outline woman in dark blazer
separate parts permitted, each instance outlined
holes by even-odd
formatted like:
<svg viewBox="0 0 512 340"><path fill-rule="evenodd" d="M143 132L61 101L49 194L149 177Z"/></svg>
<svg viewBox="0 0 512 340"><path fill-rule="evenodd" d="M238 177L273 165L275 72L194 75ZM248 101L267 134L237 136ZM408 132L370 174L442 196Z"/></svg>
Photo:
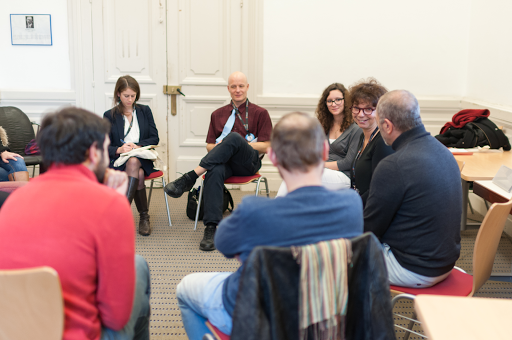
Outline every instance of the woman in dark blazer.
<svg viewBox="0 0 512 340"><path fill-rule="evenodd" d="M152 161L136 157L131 157L122 165L114 168L114 163L121 154L148 145L156 145L160 142L151 109L147 106L135 103L140 99L140 88L138 82L132 77L127 75L119 78L115 87L113 108L105 112L103 117L111 123L109 154L111 168L127 172L129 179L127 195L130 204L134 199L140 216L139 227L139 233L145 236L150 235L151 231L148 210L147 198L144 177L155 171Z"/></svg>
<svg viewBox="0 0 512 340"><path fill-rule="evenodd" d="M362 199L364 208L368 197L370 184L373 172L380 161L388 155L394 152L392 148L386 145L380 134L375 116L375 112L378 101L387 91L375 78L370 78L351 86L350 93L352 100L352 105L351 109L354 120L358 126L362 129L363 133L360 138L357 148L357 153L353 161L351 172L351 182L352 188L358 191Z"/></svg>

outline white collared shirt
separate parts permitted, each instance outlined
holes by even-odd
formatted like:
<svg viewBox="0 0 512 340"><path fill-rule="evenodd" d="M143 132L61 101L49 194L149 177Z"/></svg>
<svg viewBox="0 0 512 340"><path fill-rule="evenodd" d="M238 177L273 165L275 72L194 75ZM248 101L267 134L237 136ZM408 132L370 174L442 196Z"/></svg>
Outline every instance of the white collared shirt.
<svg viewBox="0 0 512 340"><path fill-rule="evenodd" d="M139 142L140 140L140 131L135 108L132 113L132 118L133 122L132 127L129 133L124 139L125 143L130 143L130 142L135 144ZM124 124L124 133L125 135L128 131L130 124L130 123L123 114Z"/></svg>

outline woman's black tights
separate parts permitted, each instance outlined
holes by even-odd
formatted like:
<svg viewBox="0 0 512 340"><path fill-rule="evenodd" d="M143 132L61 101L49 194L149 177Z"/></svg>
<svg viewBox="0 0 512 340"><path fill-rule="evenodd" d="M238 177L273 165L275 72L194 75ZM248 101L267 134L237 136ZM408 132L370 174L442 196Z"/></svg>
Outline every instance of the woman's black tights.
<svg viewBox="0 0 512 340"><path fill-rule="evenodd" d="M142 190L145 186L144 178L145 178L143 169L141 168L141 164L138 158L134 157L130 157L127 162L125 170L128 176L131 177L138 178L139 180L137 190Z"/></svg>

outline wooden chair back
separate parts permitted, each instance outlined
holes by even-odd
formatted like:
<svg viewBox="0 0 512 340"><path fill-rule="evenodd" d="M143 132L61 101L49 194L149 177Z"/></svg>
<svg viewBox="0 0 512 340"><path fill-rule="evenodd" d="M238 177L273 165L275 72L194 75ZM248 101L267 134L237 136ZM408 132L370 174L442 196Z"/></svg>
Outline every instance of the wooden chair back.
<svg viewBox="0 0 512 340"><path fill-rule="evenodd" d="M471 297L488 280L491 274L496 254L502 233L506 222L512 207L512 200L506 203L494 203L489 209L480 227L475 243L473 258L473 289L470 295Z"/></svg>
<svg viewBox="0 0 512 340"><path fill-rule="evenodd" d="M58 273L50 267L38 267L29 269L15 270L0 270L0 340L32 339L47 340L62 340L64 325L64 305Z"/></svg>

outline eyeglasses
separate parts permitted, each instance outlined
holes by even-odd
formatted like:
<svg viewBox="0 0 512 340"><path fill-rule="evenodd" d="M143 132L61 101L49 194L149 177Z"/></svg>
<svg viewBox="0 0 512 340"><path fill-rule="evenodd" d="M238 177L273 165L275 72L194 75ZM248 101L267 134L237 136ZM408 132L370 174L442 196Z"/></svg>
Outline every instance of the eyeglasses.
<svg viewBox="0 0 512 340"><path fill-rule="evenodd" d="M351 108L353 114L359 114L362 110L364 114L368 115L372 114L375 110L375 108L361 108L353 106Z"/></svg>
<svg viewBox="0 0 512 340"><path fill-rule="evenodd" d="M339 98L332 100L328 100L326 101L326 105L331 106L335 104L338 105L340 105L344 99L345 98Z"/></svg>

